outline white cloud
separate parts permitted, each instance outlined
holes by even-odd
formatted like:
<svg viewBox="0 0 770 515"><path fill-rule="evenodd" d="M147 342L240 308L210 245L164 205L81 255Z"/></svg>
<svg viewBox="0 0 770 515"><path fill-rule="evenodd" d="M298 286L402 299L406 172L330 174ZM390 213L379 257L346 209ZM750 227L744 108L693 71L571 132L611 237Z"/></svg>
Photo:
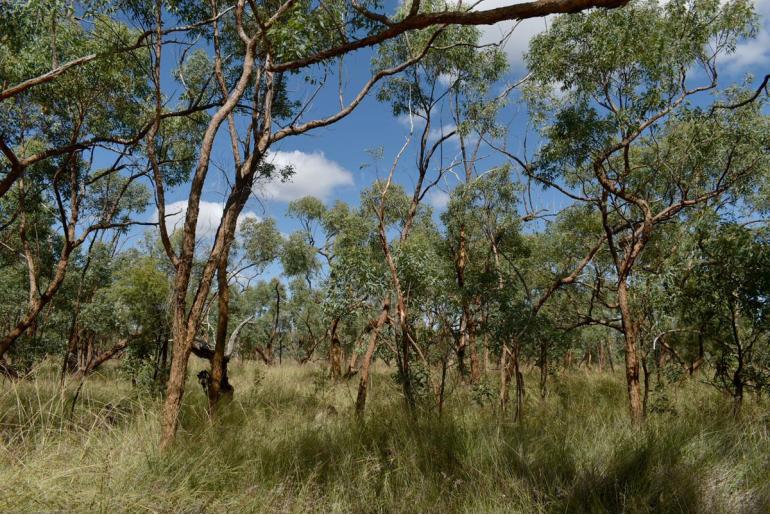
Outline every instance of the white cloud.
<svg viewBox="0 0 770 515"><path fill-rule="evenodd" d="M504 21L493 25L480 27L481 33L480 43L485 44L498 43L516 26L504 46L508 61L514 71L521 71L524 67L523 55L528 49L530 40L548 27L553 16L523 20L516 25L516 21ZM757 36L738 45L735 53L727 58L727 66L731 72L745 71L750 67L764 64L770 61L770 0L754 0L755 9L760 17ZM473 9L478 10L486 10L522 2L512 2L505 0L483 0ZM667 0L662 0L660 4L665 4ZM726 0L719 0L723 5Z"/></svg>
<svg viewBox="0 0 770 515"><path fill-rule="evenodd" d="M428 136L429 140L433 141L437 140L446 135L457 129L457 126L454 124L446 124L440 127L435 127L430 130ZM450 139L455 137L453 135Z"/></svg>
<svg viewBox="0 0 770 515"><path fill-rule="evenodd" d="M727 57L727 68L731 71L736 73L745 71L752 66L764 65L770 61L770 0L755 0L754 5L756 11L759 16L759 23L757 34L755 38L747 40L737 45L735 53ZM765 73L765 70L760 70L761 73Z"/></svg>
<svg viewBox="0 0 770 515"><path fill-rule="evenodd" d="M311 195L323 200L327 199L335 188L354 185L353 175L337 163L325 157L324 152L317 152L307 153L295 150L286 152L282 151L271 152L267 160L280 168L292 165L295 173L287 182L273 181L264 185L261 189L269 200L290 201L306 196Z"/></svg>
<svg viewBox="0 0 770 515"><path fill-rule="evenodd" d="M735 53L727 58L729 61L727 65L729 69L738 72L742 71L750 67L770 62L770 27L766 27L758 33L756 38L737 45Z"/></svg>
<svg viewBox="0 0 770 515"><path fill-rule="evenodd" d="M519 22L511 21L505 21L492 25L479 27L481 31L480 44L493 44L498 43L509 34L514 27L513 33L509 36L503 48L508 58L509 63L514 71L521 71L524 67L524 53L528 50L529 42L533 37L546 29L552 16L523 20ZM505 0L482 0L475 8L475 10L486 10L515 4L520 2L512 2Z"/></svg>
<svg viewBox="0 0 770 515"><path fill-rule="evenodd" d="M427 194L428 199L428 203L436 210L444 210L447 206L450 199L450 195L446 192L439 190L434 189Z"/></svg>
<svg viewBox="0 0 770 515"><path fill-rule="evenodd" d="M551 86L551 93L555 99L560 100L564 99L570 92L574 92L575 88L569 89L565 89L563 81L555 81Z"/></svg>
<svg viewBox="0 0 770 515"><path fill-rule="evenodd" d="M196 228L196 238L202 238L214 237L223 215L223 205L215 202L201 201L199 207L199 213ZM185 199L166 205L165 209L166 213L166 225L169 232L183 228L188 203ZM247 211L241 213L238 218L238 226L247 218L260 219L253 211ZM158 213L157 209L152 218L153 223L158 221Z"/></svg>
<svg viewBox="0 0 770 515"><path fill-rule="evenodd" d="M446 123L439 126L440 117L436 115L435 111L432 111L432 126L428 134L428 141L432 142L449 133L456 130L457 126L453 123ZM408 130L413 123L416 141L420 138L425 126L425 122L424 118L418 117L414 117L410 120L409 115L399 115L396 120ZM459 140L456 134L447 139L450 141L455 141Z"/></svg>
<svg viewBox="0 0 770 515"><path fill-rule="evenodd" d="M451 73L443 73L438 76L438 81L442 86L447 87L453 84L457 79L458 75L455 71Z"/></svg>
<svg viewBox="0 0 770 515"><path fill-rule="evenodd" d="M424 127L425 123L425 112L420 109L416 109L412 114L404 113L397 116L397 121L406 128L414 127L415 131L419 128ZM431 118L435 117L436 112L435 105L431 112Z"/></svg>

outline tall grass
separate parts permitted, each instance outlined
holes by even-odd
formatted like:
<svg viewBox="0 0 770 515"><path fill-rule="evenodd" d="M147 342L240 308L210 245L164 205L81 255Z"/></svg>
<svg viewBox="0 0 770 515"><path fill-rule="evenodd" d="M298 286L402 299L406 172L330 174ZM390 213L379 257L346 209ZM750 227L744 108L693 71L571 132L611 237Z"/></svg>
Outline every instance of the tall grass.
<svg viewBox="0 0 770 515"><path fill-rule="evenodd" d="M57 385L54 366L41 367L33 377L16 384L5 382L0 397L0 507L3 511L174 512L353 511L359 512L638 511L770 511L770 437L766 403L752 401L737 422L730 417L730 402L695 380L668 388L665 406L651 415L642 430L628 424L622 378L600 373L572 372L555 379L548 399L528 398L525 419L517 424L495 412L494 403L480 406L466 387L456 387L442 416L424 411L408 417L388 370L376 373L365 420L357 420L353 412L355 383L332 384L320 368L285 365L270 369L250 364L234 364L231 374L237 391L234 399L223 407L216 423L211 425L205 411L206 402L199 386L190 380L177 445L167 454L158 453L160 401L143 397L113 374L88 378L73 409L74 384L63 395Z"/></svg>

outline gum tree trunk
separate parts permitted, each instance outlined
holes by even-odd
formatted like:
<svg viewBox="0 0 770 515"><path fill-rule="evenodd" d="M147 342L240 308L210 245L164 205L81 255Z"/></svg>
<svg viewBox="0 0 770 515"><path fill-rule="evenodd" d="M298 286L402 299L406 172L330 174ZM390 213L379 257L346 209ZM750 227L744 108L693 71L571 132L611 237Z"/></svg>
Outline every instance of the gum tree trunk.
<svg viewBox="0 0 770 515"><path fill-rule="evenodd" d="M390 300L386 298L383 302L381 312L372 329L367 349L365 353L361 364L359 385L356 403L356 413L359 417L363 415L365 408L371 363L376 347L378 335L381 329L386 322L390 308Z"/></svg>
<svg viewBox="0 0 770 515"><path fill-rule="evenodd" d="M342 374L342 350L339 338L337 332L340 318L336 317L333 321L330 331L330 340L331 342L329 351L330 373L332 379L337 380L341 378Z"/></svg>
<svg viewBox="0 0 770 515"><path fill-rule="evenodd" d="M214 353L211 362L211 383L208 390L209 398L209 415L211 419L215 419L217 405L219 400L222 384L224 364L224 354L225 350L229 318L229 291L227 275L227 253L225 253L224 259L221 259L217 270L218 292L218 314Z"/></svg>
<svg viewBox="0 0 770 515"><path fill-rule="evenodd" d="M644 419L643 401L640 380L640 366L637 348L637 332L629 304L628 295L628 287L625 279L621 279L618 286L618 303L621 313L622 325L625 341L625 358L627 387L630 415L633 424L638 425L642 423Z"/></svg>

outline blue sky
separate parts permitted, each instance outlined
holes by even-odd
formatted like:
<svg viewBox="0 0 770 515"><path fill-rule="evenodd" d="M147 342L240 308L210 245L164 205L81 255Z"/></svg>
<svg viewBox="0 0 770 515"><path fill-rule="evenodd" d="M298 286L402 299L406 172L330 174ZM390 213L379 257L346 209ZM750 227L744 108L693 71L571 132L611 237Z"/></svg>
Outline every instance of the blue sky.
<svg viewBox="0 0 770 515"><path fill-rule="evenodd" d="M274 148L272 158L278 164L293 164L296 174L291 184L266 184L258 192L258 197L250 200L244 212L245 216L274 217L281 231L288 233L298 227L285 216L288 201L307 195L314 195L331 204L338 199L356 205L360 191L377 179L377 172L374 166L360 168L372 160L366 149L383 147L384 155L380 173L381 177L405 140L408 130L404 121L393 116L389 105L378 102L373 91L351 115L330 127L317 130L302 136L286 138ZM757 38L741 43L736 53L721 64L720 84L741 81L747 72L760 78L770 71L770 0L760 0L754 4L762 17ZM503 82L515 82L527 73L521 57L531 37L547 27L548 19L524 21L516 26L505 47L510 69ZM207 181L199 226L200 236L215 232L227 188L221 172L212 167ZM365 49L345 58L346 99L351 99L369 76L371 51ZM500 120L511 127L507 143L508 150L520 151L527 124L526 112L513 94L509 105L501 114ZM332 114L338 108L337 81L335 77L331 83L314 101L306 119ZM535 206L554 212L568 204L567 199L555 193L533 188ZM226 132L223 126L214 149L214 160L228 171L232 160ZM186 184L167 194L167 212L180 212L179 218L170 220L171 224L181 219L188 188ZM496 42L514 26L511 21L482 28L482 42ZM408 153L402 160L396 177L408 190L413 184L413 175L409 172L415 156ZM437 212L441 211L453 183L449 179L428 200ZM301 79L291 81L290 90L301 98L310 91ZM479 8L492 8L509 3L502 0L485 0ZM485 167L501 161L498 156L490 156L485 163ZM154 206L143 215L147 220L156 217ZM137 240L142 230L133 231L128 245ZM529 149L532 154L533 142L530 134Z"/></svg>

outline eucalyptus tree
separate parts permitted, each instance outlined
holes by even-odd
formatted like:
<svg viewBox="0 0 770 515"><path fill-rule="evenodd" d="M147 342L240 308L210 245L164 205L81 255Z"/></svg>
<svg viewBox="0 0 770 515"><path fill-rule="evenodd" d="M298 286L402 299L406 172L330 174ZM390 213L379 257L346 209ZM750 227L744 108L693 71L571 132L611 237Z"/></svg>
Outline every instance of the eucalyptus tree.
<svg viewBox="0 0 770 515"><path fill-rule="evenodd" d="M493 23L505 19L522 19L558 12L573 12L596 4L587 0L561 0L557 2L537 2L479 11L460 6L452 10L423 9L420 2L414 1L400 17L390 18L355 2L325 2L317 5L287 0L280 4L258 4L239 0L225 17L214 1L207 15L215 21L201 29L214 46L213 70L218 88L226 98L212 114L202 137L190 184L181 249L176 254L164 233L164 224L160 224L164 245L176 271L174 314L174 356L164 411L162 447L168 447L174 439L184 388L187 363L216 269L225 268L238 218L251 192L255 179L270 170L265 165L271 146L285 138L335 123L353 111L379 80L400 72L422 59L445 24L471 25ZM355 50L375 45L403 34L422 30L432 32L424 47L415 50L407 59L388 68L376 70L353 98L345 104L344 97L338 112L306 122L307 106L295 106L286 95L284 74L317 66L321 71L329 70L335 59ZM196 228L203 188L209 171L215 137L223 123L227 123L233 155L233 181L225 202L223 215L194 296L187 302L196 240ZM163 35L163 5L159 0L154 9L156 24L155 77L162 68L158 63ZM156 196L160 219L164 220L163 191L155 169ZM156 121L162 117L160 81L156 80ZM240 115L245 119L246 133L240 136L233 118ZM625 3L618 0L608 0L597 5L616 7ZM198 14L201 6L193 5L190 11Z"/></svg>
<svg viewBox="0 0 770 515"><path fill-rule="evenodd" d="M408 239L394 247L400 286L404 289L404 303L409 307L409 329L414 343L413 350L418 358L412 367L413 387L415 395L419 399L435 401L435 406L440 412L448 394L447 385L450 378L450 358L456 354L458 343L463 337L456 338L453 329L445 324L453 317L457 306L454 302L455 278L452 261L447 258L443 237L432 217L432 211L427 209L415 221ZM436 365L440 367L439 378L434 377Z"/></svg>
<svg viewBox="0 0 770 515"><path fill-rule="evenodd" d="M570 366L574 352L579 350L585 358L589 358L594 349L599 356L609 356L609 340L599 329L620 330L620 321L613 309L613 300L605 285L611 281L611 258L603 244L604 240L599 235L603 232L600 217L590 206L579 202L569 205L548 222L545 231L532 240L532 255L539 258L531 265L540 268L532 280L535 285L540 281L548 281L552 271L571 266L571 262L584 254L585 247L599 242L599 246L579 275L566 287L561 288L543 309L544 315L562 335L560 341L568 346L557 350L566 358L565 362ZM542 348L543 363L547 363L549 359L547 348ZM598 335L593 341L586 341L586 334Z"/></svg>
<svg viewBox="0 0 770 515"><path fill-rule="evenodd" d="M323 291L308 287L306 281L298 277L289 282L289 298L286 305L287 316L290 322L291 330L291 349L293 356L299 364L303 365L309 362L326 338L324 312L326 305Z"/></svg>
<svg viewBox="0 0 770 515"><path fill-rule="evenodd" d="M341 320L354 335L348 367L343 376L349 377L358 372L360 376L356 404L356 412L359 416L364 412L370 378L370 366L377 350L378 338L382 337L382 329L389 322L390 306L390 284L379 242L378 226L372 214L367 208L368 200L367 193L362 193L360 209L353 209L345 204L338 202L326 212L325 223L328 231L333 231L335 235L330 251L333 258L329 261L328 274L323 287L323 312L325 317L332 320ZM359 349L359 340L365 340L368 335L367 345ZM360 351L362 355L359 363L357 358ZM383 297L382 307L378 304Z"/></svg>
<svg viewBox="0 0 770 515"><path fill-rule="evenodd" d="M91 242L88 247L89 256L95 242L110 231L116 239L127 227L136 223L131 216L133 212L142 210L148 199L146 189L135 180L142 175L141 169L126 177L114 174L112 170L93 169L79 156L70 156L55 170L47 170L46 176L33 181L26 177L18 180L12 193L13 199L4 205L15 204L13 218L4 228L3 237L17 246L13 252L25 266L28 286L28 301L22 315L12 327L0 337L0 360L5 355L17 339L27 331L33 331L39 314L50 302L63 284L74 253L87 241ZM42 210L51 214L45 218L38 215ZM37 239L38 235L47 235L47 240Z"/></svg>
<svg viewBox="0 0 770 515"><path fill-rule="evenodd" d="M770 248L765 227L755 230L737 222L697 227L692 236L694 245L687 257L688 266L683 266L667 278L671 286L674 310L680 321L680 329L687 329L688 334L707 346L706 352L714 374L711 383L719 389L730 394L734 401L734 412L738 415L746 391L751 390L760 393L770 387L770 330L767 298L770 287L770 278L767 273Z"/></svg>
<svg viewBox="0 0 770 515"><path fill-rule="evenodd" d="M644 416L639 376L638 323L630 291L632 271L658 225L677 221L690 206L734 199L751 187L753 179L768 171L768 119L755 102L732 109L719 108L740 99L742 93L733 89L722 92L723 98L709 103L709 94L719 95L717 61L735 50L738 38L752 35L754 16L751 4L741 0L721 4L713 0L677 1L662 6L652 2L635 2L625 9L606 13L594 12L556 19L549 31L532 40L527 58L535 83L546 89L560 86L563 99L549 104L533 96L529 107L545 115L549 123L544 128L545 143L534 171L544 182L560 182L599 213L614 271L616 302L625 341L626 371L631 419L638 424Z"/></svg>
<svg viewBox="0 0 770 515"><path fill-rule="evenodd" d="M4 355L20 336L34 327L36 318L57 293L64 282L71 257L85 242L89 248L108 233L112 239L136 222L127 214L143 210L148 199L140 182L147 172L141 157L141 141L150 131L154 117L147 109L147 100L151 92L148 82L147 33L135 30L102 4L77 6L55 1L34 1L21 5L3 4L14 12L0 39L0 63L3 80L0 102L0 197L14 197L3 205L3 232L16 231L20 239L19 251L28 267L29 300L26 312L0 339L0 356ZM58 261L48 265L53 271L51 277L43 280L37 257L25 247L32 229L27 220L33 209L47 210L54 214L61 240L56 242ZM166 112L161 116L171 124L178 124L178 117L192 115L209 107L189 104L182 112ZM66 72L76 66L81 73ZM47 23L38 23L35 16L40 16Z"/></svg>
<svg viewBox="0 0 770 515"><path fill-rule="evenodd" d="M328 207L315 197L305 197L289 203L288 214L300 223L301 228L290 235L285 243L282 258L284 274L305 282L304 288L297 283L294 288L301 297L297 299L298 318L296 327L311 344L302 360L306 361L323 341L328 341L328 358L331 378L350 377L356 369L358 349L357 344L367 323L368 315L375 292L382 294L382 267L381 254L375 244L376 225L366 211L352 208L341 200ZM343 371L343 355L345 350L351 351L347 370ZM312 317L316 324L324 328L324 332L318 335L307 318ZM344 343L340 338L343 331L353 338ZM321 306L304 306L312 297ZM362 367L368 372L368 364Z"/></svg>
<svg viewBox="0 0 770 515"><path fill-rule="evenodd" d="M4 212L15 213L4 227L0 241L0 260L2 299L2 334L11 334L28 313L29 306L36 301L36 290L30 288L30 284L45 283L50 281L57 260L56 249L61 240L55 230L55 219L52 211L40 209L41 203L27 202L22 225L15 195L7 195L0 200L0 207ZM26 331L20 334L9 356L3 356L2 371L11 377L16 377L19 371L23 371L46 344L44 334L51 334L51 323L55 320L52 316L41 319L34 317ZM28 257L33 259L33 267L31 275ZM61 286L66 291L66 285L63 280Z"/></svg>
<svg viewBox="0 0 770 515"><path fill-rule="evenodd" d="M523 377L519 369L522 340L514 335L518 332L515 321L521 318L526 296L530 295L526 269L522 271L523 259L527 257L528 248L521 234L522 216L519 212L519 188L511 180L509 167L504 166L475 177L468 175L465 183L457 187L452 193L447 210L442 217L447 230L447 242L457 269L462 271L462 281L457 281L462 312L466 313L469 305L468 298L477 299L478 305L485 296L486 306L486 329L493 337L494 348L499 349L501 377L501 406L505 407L510 374L515 374L518 393L523 392ZM517 403L517 414L521 411L521 403ZM457 264L458 258L464 262Z"/></svg>
<svg viewBox="0 0 770 515"><path fill-rule="evenodd" d="M67 343L61 370L60 381L63 386L68 369L75 370L81 374L88 370L87 363L82 357L93 352L94 342L93 333L89 333L84 326L81 319L81 311L95 300L99 291L109 285L112 281L113 264L112 259L116 251L105 243L94 238L89 243L86 253L82 260L77 260L72 267L74 272L79 272L76 276L71 272L67 282L73 282L77 276L77 287L73 288L74 294L67 295L67 291L59 294L65 298L72 297L70 307L72 315Z"/></svg>
<svg viewBox="0 0 770 515"><path fill-rule="evenodd" d="M464 164L466 177L472 173L474 157L466 154L465 138L470 131L468 126L472 111L478 111L481 99L490 86L501 77L505 69L505 59L499 47L479 48L479 31L472 27L452 27L438 33L396 38L381 47L377 61L386 66L402 61L432 39L435 48L428 51L420 61L403 74L387 78L378 94L380 100L389 102L395 115L407 118L410 125L410 131L405 144L396 157L386 180L382 182L377 193L379 205L373 209L379 220L381 245L391 274L402 341L399 350L400 368L405 394L410 405L414 404L410 385L409 362L410 348L422 355L411 333L405 291L399 279L398 263L388 238L385 220L387 197L392 190L394 174L412 139L416 139L415 162L415 185L409 201L405 206L397 243L399 249L407 244L422 201L454 168ZM466 304L462 318L463 330L459 345L459 356L463 354L474 327ZM449 157L449 144L459 135L463 158ZM477 349L474 342L471 348L472 375L475 381L479 377ZM458 279L462 284L464 258L459 258ZM438 5L431 5L430 9L440 9Z"/></svg>
<svg viewBox="0 0 770 515"><path fill-rule="evenodd" d="M320 293L320 286L324 281L325 272L335 263L334 241L344 221L336 217L337 224L327 218L330 211L321 200L310 196L294 200L289 204L287 214L299 222L302 228L290 235L285 243L282 258L284 273L289 276L304 279L308 292ZM324 332L323 338L316 338L308 324L305 324L312 340L314 351L321 340L329 339L328 353L331 378L338 379L342 376L342 350L338 332L341 320L345 313L336 309L328 321L320 312L321 318L316 320L324 327L328 327ZM347 205L338 202L334 209L347 212ZM316 285L312 283L316 278ZM305 315L310 314L305 310Z"/></svg>
<svg viewBox="0 0 770 515"><path fill-rule="evenodd" d="M140 379L146 382L145 386L155 390L165 376L169 330L168 307L169 280L160 267L158 260L135 249L131 249L109 261L108 279L102 282L82 306L82 320L78 321L77 350L80 357L75 378L91 373L106 361L124 351L129 358L124 363L134 381ZM151 377L141 377L149 366ZM100 267L91 265L89 274L99 273L92 270Z"/></svg>
<svg viewBox="0 0 770 515"><path fill-rule="evenodd" d="M221 35L218 20L213 23L208 35L214 46L213 70L220 90L227 98L212 116L204 132L191 180L181 246L178 253L171 245L164 223L159 225L166 252L176 269L173 324L174 354L164 410L162 446L167 447L174 438L184 387L188 360L207 302L214 275L224 277L238 219L258 177L270 176L276 169L265 160L270 146L288 137L336 122L351 112L380 78L399 72L420 59L420 54L399 65L376 72L356 97L334 114L317 120L300 121L305 109L294 107L286 98L286 85L282 72L312 64L293 58L320 45L333 45L339 42L340 34L332 28L338 19L334 10L315 10L290 0L279 6L257 6L240 1L231 16L221 19L226 25ZM227 120L233 156L234 176L224 205L223 216L201 273L195 294L188 300L188 290L191 285L196 239L196 228L202 193L211 162L211 153L217 131ZM160 168L153 163L159 219L165 219L163 182ZM160 128L162 112L160 81L156 79L156 129ZM245 139L239 139L234 118L243 114L248 126ZM157 42L155 54L155 77L160 69L161 44ZM162 33L163 18L157 5L156 24L158 36ZM224 64L222 47L231 48L235 57ZM299 29L290 37L282 30L289 25ZM225 78L238 77L229 90ZM213 17L218 16L217 5L212 4ZM217 331L226 335L227 328L223 327ZM152 161L152 145L148 150ZM282 119L287 123L276 126Z"/></svg>
<svg viewBox="0 0 770 515"><path fill-rule="evenodd" d="M69 28L79 32L88 22L76 27L75 11L50 2L30 2L31 10L20 12L24 22L4 24L3 45L9 42L10 53L3 49L4 63L9 55L40 56L46 46L53 49L51 67L18 65L11 58L12 75L3 74L2 99L4 110L33 105L22 101L24 95L35 95L62 82L91 79L97 74L74 73L101 67L114 74L129 73L146 55L151 63L141 65L145 85L150 84L143 115L130 120L133 130L111 134L76 133L62 144L46 145L32 154L20 148L17 128L2 129L3 185L12 185L30 169L30 165L57 157L62 161L73 161L73 155L105 143L118 146L116 169L138 144L153 177L162 243L175 269L173 329L174 355L165 410L162 441L164 448L172 442L184 388L187 362L209 296L214 274L224 274L238 219L256 178L271 171L264 161L270 147L284 138L337 122L351 112L381 78L398 73L419 60L427 50L427 46L396 66L376 71L354 98L332 115L305 122L306 108L292 109L293 103L287 98L285 76L288 71L330 69L333 60L355 50L376 45L400 35L438 27L449 24L468 25L488 24L507 19L523 19L561 12L572 12L595 6L611 8L623 5L623 0L544 0L480 11L460 5L451 9L425 9L415 0L401 16L393 18L376 11L377 6L344 1L309 4L289 0L280 4L260 4L239 0L229 7L159 0L155 2L130 2L128 15L123 17L108 9L106 15L94 16L96 30L104 24L106 38L88 36L83 47L63 54L59 50ZM211 111L202 119L183 230L178 252L172 244L165 226L165 172L159 158L162 134L174 134L169 128L173 117L197 113L209 107ZM227 195L222 222L199 276L193 277L197 225L201 196L209 169L215 136L226 122L233 150L232 189ZM166 45L200 36L207 38L214 52L207 65L213 81L204 80L208 73L200 73L205 88L188 84L189 76L179 75L188 104L175 111L168 108L171 98L163 93L161 76ZM29 24L36 7L54 5L49 11L68 21L53 24L50 33L41 35L42 24ZM130 101L111 109L110 123L135 113ZM89 101L111 99L110 93L87 84L78 91L90 95ZM27 35L36 41L30 53L16 53L17 43ZM117 93L138 83L121 76L111 83ZM145 30L133 31L116 21L119 17L136 21ZM246 120L244 134L237 134L236 115ZM65 99L70 95L44 95L50 101ZM11 112L12 123L29 119ZM167 26L170 17L188 25ZM181 53L185 60L199 54L185 50ZM194 295L188 300L189 289L199 279ZM126 66L112 66L118 59L126 59ZM106 48L88 48L107 40Z"/></svg>
<svg viewBox="0 0 770 515"><path fill-rule="evenodd" d="M468 294L479 296L483 293L486 301L483 328L499 351L501 380L500 399L503 410L507 404L509 380L515 376L517 387L517 402L514 416L519 418L523 409L523 376L520 372L521 360L525 352L536 357L541 370L541 392L545 392L548 369L548 350L552 343L563 340L564 290L577 287L602 248L605 238L596 236L596 217L587 216L584 209L566 209L557 214L555 220L546 222L544 232L524 234L523 224L543 218L523 199L526 185L512 182L510 167L502 166L479 175L453 192L447 212L442 218L447 228L448 245L455 245L462 230L468 246L468 255L477 255L469 271ZM487 141L492 148L529 169L519 158Z"/></svg>
<svg viewBox="0 0 770 515"><path fill-rule="evenodd" d="M239 309L251 317L250 323L244 326L239 335L242 340L239 350L242 353L249 353L254 357L259 357L268 367L276 363L276 350L280 348L287 336L290 328L289 321L285 308L288 297L285 285L277 277L269 280L260 280L240 293Z"/></svg>
<svg viewBox="0 0 770 515"><path fill-rule="evenodd" d="M506 86L495 96L490 95L491 86L501 80L507 69L503 54L495 46L476 52L466 51L448 57L454 67L448 75L452 83L448 93L452 121L456 132L455 139L459 148L459 174L452 169L453 174L462 176L466 189L473 189L470 185L479 172L478 165L487 139L501 137L505 133L496 119L512 90L522 82ZM481 378L476 337L477 328L480 323L478 310L481 299L479 295L470 295L471 289L466 288L465 271L470 261L468 244L465 232L464 217L459 217L459 226L449 234L449 247L453 256L456 280L461 302L460 337L457 349L458 360L461 370L465 371L464 356L467 348L470 352L470 381L475 384Z"/></svg>
<svg viewBox="0 0 770 515"><path fill-rule="evenodd" d="M549 350L565 339L559 325L563 318L564 286L576 284L598 250L593 233L587 235L569 224L564 225L560 222L569 216L569 211L563 211L540 232L526 229L525 224L534 222L539 216L528 208L522 198L526 186L513 180L510 168L506 165L485 172L453 190L446 213L442 216L447 232L447 245L456 245L462 233L466 243L466 282L464 294L483 300L478 307L482 315L479 327L492 350L498 355L500 378L499 402L502 411L507 411L511 379L515 381L516 401L513 413L516 420L523 416L524 400L524 359L532 359L540 367L540 392L545 395L549 364Z"/></svg>
<svg viewBox="0 0 770 515"><path fill-rule="evenodd" d="M649 344L641 352L654 358L658 374L670 362L691 377L705 366L708 351L704 323L694 323L695 318L688 320L685 313L693 313L688 305L695 268L702 264L705 237L707 233L719 234L724 224L733 224L726 210L722 213L717 205L715 210L705 206L692 212L679 224L660 227L655 236L651 238L645 253L644 267L638 270L635 284L637 292L636 299L637 308L642 316L640 327L641 339ZM648 373L642 360L643 370Z"/></svg>
<svg viewBox="0 0 770 515"><path fill-rule="evenodd" d="M357 372L358 355L361 350L359 341L371 326L370 313L373 309L372 302L383 293L384 268L376 241L376 226L364 210L352 208L347 204L339 201L325 211L321 220L325 236L324 245L317 252L326 259L326 273L322 286L323 315L329 325L330 363L333 377L350 377ZM347 368L342 369L343 350L349 353ZM343 343L338 336L339 331L344 331L346 339ZM368 372L368 365L362 367Z"/></svg>
<svg viewBox="0 0 770 515"><path fill-rule="evenodd" d="M275 220L271 218L260 220L248 216L240 225L240 241L243 257L232 272L228 272L228 262L220 263L217 269L217 323L215 333L213 350L205 353L211 364L210 381L207 391L209 399L209 414L213 417L216 413L216 409L223 383L223 379L227 379L227 368L229 360L235 351L241 331L246 324L252 323L257 315L256 312L244 313L244 317L229 334L228 325L230 317L230 298L231 290L238 281L239 276L248 272L253 275L258 275L264 272L267 267L277 260L283 241L282 237L276 226ZM261 355L267 363L272 363L272 340L266 344L266 349ZM280 307L280 291L276 288L277 302ZM227 390L232 393L232 386L226 383ZM278 319L276 314L276 330Z"/></svg>

